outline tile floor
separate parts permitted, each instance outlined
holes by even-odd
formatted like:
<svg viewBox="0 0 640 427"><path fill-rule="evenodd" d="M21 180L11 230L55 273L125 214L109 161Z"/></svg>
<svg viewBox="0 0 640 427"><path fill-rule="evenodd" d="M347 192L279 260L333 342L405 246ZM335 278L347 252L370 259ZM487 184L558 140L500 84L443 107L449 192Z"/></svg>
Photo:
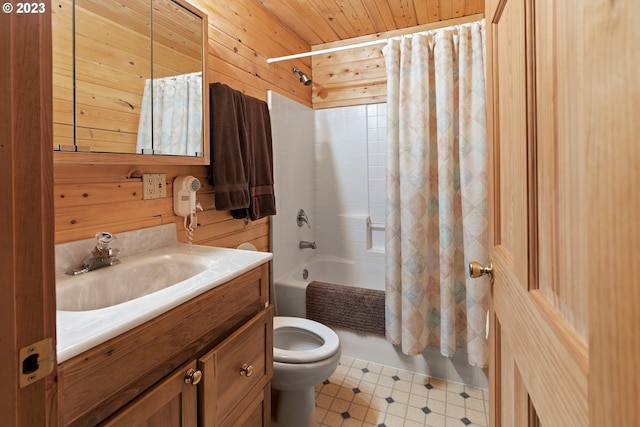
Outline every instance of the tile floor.
<svg viewBox="0 0 640 427"><path fill-rule="evenodd" d="M488 391L438 379L361 360L343 356L334 374L325 383L315 386L316 400L316 415L320 427L418 427L427 426L438 427L488 426Z"/></svg>

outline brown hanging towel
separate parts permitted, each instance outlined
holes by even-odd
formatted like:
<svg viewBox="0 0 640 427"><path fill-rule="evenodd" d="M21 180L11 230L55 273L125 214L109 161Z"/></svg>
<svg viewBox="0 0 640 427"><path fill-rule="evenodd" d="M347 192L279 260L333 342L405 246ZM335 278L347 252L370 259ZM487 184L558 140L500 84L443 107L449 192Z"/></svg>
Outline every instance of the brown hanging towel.
<svg viewBox="0 0 640 427"><path fill-rule="evenodd" d="M245 209L232 210L233 217L254 220L267 216L276 214L275 196L273 184L273 165L272 136L269 110L266 102L249 96L245 96L245 127L247 131L248 149L247 163L248 171L249 206Z"/></svg>
<svg viewBox="0 0 640 427"><path fill-rule="evenodd" d="M215 187L215 210L228 210L248 208L250 199L249 188L249 144L246 126L245 113L245 95L221 83L211 83L210 88L210 151L211 159L210 166L209 183Z"/></svg>

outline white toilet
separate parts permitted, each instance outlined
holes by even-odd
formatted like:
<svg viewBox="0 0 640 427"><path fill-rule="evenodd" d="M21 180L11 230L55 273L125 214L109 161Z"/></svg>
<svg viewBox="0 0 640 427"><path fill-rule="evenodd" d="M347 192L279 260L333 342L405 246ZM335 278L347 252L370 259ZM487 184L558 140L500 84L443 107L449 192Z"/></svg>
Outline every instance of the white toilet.
<svg viewBox="0 0 640 427"><path fill-rule="evenodd" d="M333 330L318 322L300 317L274 316L273 356L274 362L273 377L271 381L272 397L272 427L313 427L317 425L315 415L315 399L314 386L329 378L337 368L341 354L339 337ZM243 243L237 249L248 250L256 250L255 246L249 243Z"/></svg>
<svg viewBox="0 0 640 427"><path fill-rule="evenodd" d="M315 401L314 386L326 380L337 368L341 354L339 338L333 330L317 322L303 318L275 316L274 321L274 369L271 383L272 395L272 427L311 427L316 426L315 413Z"/></svg>

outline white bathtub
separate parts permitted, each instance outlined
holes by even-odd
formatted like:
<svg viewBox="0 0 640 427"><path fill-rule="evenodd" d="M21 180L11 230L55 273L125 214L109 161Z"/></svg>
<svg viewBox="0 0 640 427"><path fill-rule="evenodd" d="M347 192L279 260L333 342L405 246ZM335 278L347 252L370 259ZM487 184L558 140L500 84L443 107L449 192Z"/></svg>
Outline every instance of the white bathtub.
<svg viewBox="0 0 640 427"><path fill-rule="evenodd" d="M441 355L438 348L428 347L420 356L409 356L402 354L400 348L389 343L384 337L373 334L364 334L334 327L340 338L343 355L444 379L484 388L488 387L487 377L482 370L468 365L465 351L459 350L453 358L448 358ZM305 300L306 287L312 280L344 285L384 290L384 262L359 263L336 257L317 255L274 280L274 300L276 307L276 315L287 316L306 317ZM308 274L306 279L302 277L305 270Z"/></svg>
<svg viewBox="0 0 640 427"><path fill-rule="evenodd" d="M384 266L379 264L363 265L352 261L330 256L315 256L305 263L296 267L281 277L275 279L274 283L276 314L282 316L306 317L305 302L305 294L307 285L312 281L319 281L350 286L384 290ZM303 277L306 270L307 278Z"/></svg>

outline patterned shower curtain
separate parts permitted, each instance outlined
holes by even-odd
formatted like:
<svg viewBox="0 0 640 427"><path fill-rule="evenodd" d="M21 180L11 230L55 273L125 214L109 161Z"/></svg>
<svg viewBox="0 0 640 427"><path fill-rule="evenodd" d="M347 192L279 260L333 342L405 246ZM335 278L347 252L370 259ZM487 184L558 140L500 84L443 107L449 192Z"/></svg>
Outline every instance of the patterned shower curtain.
<svg viewBox="0 0 640 427"><path fill-rule="evenodd" d="M202 77L201 71L169 77L152 79L146 79L141 106L140 117L137 140L137 152L141 153L143 149L153 149L156 154L195 156L197 152L203 152L202 141L203 118Z"/></svg>
<svg viewBox="0 0 640 427"><path fill-rule="evenodd" d="M487 241L487 147L486 134L484 21L389 40L383 51L387 69L387 139L388 143L386 241L386 327L388 341L400 345L404 354L417 355L428 345L439 346L443 356L452 356L458 348L466 348L470 365L485 367L489 361L486 334L489 284L487 278L469 279L466 266L471 259L485 264L488 260Z"/></svg>

